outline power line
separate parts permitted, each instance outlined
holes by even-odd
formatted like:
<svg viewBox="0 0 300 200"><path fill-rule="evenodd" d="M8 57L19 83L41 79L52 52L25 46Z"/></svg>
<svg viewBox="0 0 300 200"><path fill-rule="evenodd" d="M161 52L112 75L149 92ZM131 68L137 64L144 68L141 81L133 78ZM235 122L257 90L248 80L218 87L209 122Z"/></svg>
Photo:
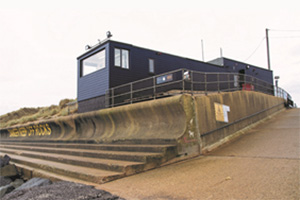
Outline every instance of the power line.
<svg viewBox="0 0 300 200"><path fill-rule="evenodd" d="M266 38L267 37L263 37L261 41L260 41L258 45L255 49L244 61L245 62L251 58L256 52L260 47ZM269 38L278 39L294 38L300 38L300 36L272 36ZM272 31L276 31L291 32L300 32L300 30L282 30L268 29L270 32L270 30Z"/></svg>
<svg viewBox="0 0 300 200"><path fill-rule="evenodd" d="M276 37L272 36L273 37L269 37L275 39L288 38L300 38L300 36L274 36Z"/></svg>
<svg viewBox="0 0 300 200"><path fill-rule="evenodd" d="M272 29L267 29L270 31L283 32L300 32L300 30L286 30Z"/></svg>
<svg viewBox="0 0 300 200"><path fill-rule="evenodd" d="M262 44L265 39L265 38L264 36L258 45L255 49L250 55L251 56L249 56L243 61L245 62L251 58L259 48Z"/></svg>

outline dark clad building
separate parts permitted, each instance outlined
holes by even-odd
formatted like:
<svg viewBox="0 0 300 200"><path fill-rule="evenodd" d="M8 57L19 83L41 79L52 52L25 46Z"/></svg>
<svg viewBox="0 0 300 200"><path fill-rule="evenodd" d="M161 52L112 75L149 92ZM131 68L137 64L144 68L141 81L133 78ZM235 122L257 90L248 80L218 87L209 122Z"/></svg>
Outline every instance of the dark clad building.
<svg viewBox="0 0 300 200"><path fill-rule="evenodd" d="M207 63L205 62L194 60L157 51L139 47L107 39L77 58L78 62L78 79L77 97L79 108L79 112L84 112L101 109L105 107L105 96L106 92L109 88L146 78L163 73L183 68L196 71L207 72L232 72L250 75L264 80L269 83L273 84L273 78L272 71L264 69L244 63L225 58L219 58Z"/></svg>

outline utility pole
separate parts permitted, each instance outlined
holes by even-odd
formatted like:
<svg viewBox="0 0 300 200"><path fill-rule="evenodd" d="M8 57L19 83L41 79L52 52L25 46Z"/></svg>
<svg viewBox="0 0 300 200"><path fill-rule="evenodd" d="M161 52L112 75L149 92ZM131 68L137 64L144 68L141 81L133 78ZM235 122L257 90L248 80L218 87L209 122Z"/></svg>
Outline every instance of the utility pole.
<svg viewBox="0 0 300 200"><path fill-rule="evenodd" d="M269 40L268 33L269 29L266 29L266 39L267 53L268 66L268 70L271 70L270 61L270 55L269 44Z"/></svg>

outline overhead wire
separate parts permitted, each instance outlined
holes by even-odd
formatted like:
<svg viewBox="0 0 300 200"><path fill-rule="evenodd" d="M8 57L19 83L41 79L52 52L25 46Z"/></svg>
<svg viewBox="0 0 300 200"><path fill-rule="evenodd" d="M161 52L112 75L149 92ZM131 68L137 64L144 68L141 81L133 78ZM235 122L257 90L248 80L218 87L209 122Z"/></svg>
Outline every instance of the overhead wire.
<svg viewBox="0 0 300 200"><path fill-rule="evenodd" d="M252 57L262 44L266 37L263 37L259 44L258 45L255 49L250 55L250 56L247 57L244 61L244 62L248 60Z"/></svg>
<svg viewBox="0 0 300 200"><path fill-rule="evenodd" d="M267 29L270 31L284 32L300 32L300 30L286 30L272 29Z"/></svg>
<svg viewBox="0 0 300 200"><path fill-rule="evenodd" d="M261 41L260 41L258 45L255 49L244 61L244 62L250 59L256 52L260 47L265 39L267 38L265 37L263 37ZM275 39L286 38L300 38L300 36L270 36L272 37L268 37L271 38ZM268 29L269 31L284 32L300 32L300 30L286 30L272 29Z"/></svg>
<svg viewBox="0 0 300 200"><path fill-rule="evenodd" d="M300 30L286 30L272 29L268 29L269 31L282 32L300 32ZM292 35L290 36L273 36L270 38L277 38L275 39L280 38L299 38L300 36L298 35Z"/></svg>
<svg viewBox="0 0 300 200"><path fill-rule="evenodd" d="M300 36L271 36L273 37L269 37L275 39L288 38L300 38Z"/></svg>

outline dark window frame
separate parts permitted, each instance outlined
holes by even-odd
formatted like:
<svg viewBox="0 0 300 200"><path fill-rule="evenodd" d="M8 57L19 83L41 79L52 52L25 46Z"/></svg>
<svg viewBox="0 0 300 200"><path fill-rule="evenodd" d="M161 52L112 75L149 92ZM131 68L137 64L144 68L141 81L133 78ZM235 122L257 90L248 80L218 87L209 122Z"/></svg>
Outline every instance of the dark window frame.
<svg viewBox="0 0 300 200"><path fill-rule="evenodd" d="M130 50L122 48L115 47L114 50L114 66L122 69L129 70L130 68ZM123 63L126 62L123 58L123 54L126 52L128 52L127 59L127 66L129 67L125 68L127 67L124 67ZM119 65L116 64L116 50L119 50L120 54L119 59Z"/></svg>
<svg viewBox="0 0 300 200"><path fill-rule="evenodd" d="M94 73L98 71L104 70L107 66L107 53L106 48L103 48L99 50L88 56L87 56L84 58L80 60L80 78L83 77L87 76ZM105 56L104 59L105 66L102 68L96 70L90 73L84 75L83 73L84 71L84 66L83 62L87 59L90 58L95 55L103 51L104 51L105 54L103 55Z"/></svg>

